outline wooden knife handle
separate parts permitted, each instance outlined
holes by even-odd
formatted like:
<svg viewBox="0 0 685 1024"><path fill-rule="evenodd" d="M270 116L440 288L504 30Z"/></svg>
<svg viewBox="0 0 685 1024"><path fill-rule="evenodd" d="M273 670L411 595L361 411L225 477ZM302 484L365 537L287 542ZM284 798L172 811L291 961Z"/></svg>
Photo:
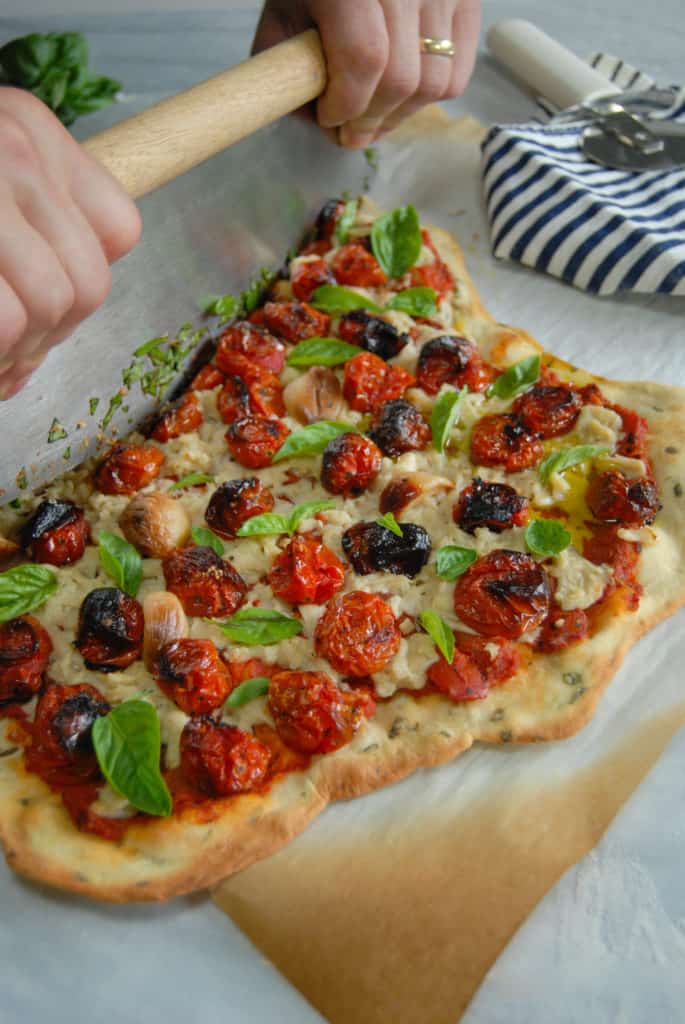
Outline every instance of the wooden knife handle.
<svg viewBox="0 0 685 1024"><path fill-rule="evenodd" d="M323 92L327 79L326 65L318 32L312 29L249 59L145 110L86 140L82 145L118 179L130 196L138 198L178 176L235 142L314 99Z"/></svg>

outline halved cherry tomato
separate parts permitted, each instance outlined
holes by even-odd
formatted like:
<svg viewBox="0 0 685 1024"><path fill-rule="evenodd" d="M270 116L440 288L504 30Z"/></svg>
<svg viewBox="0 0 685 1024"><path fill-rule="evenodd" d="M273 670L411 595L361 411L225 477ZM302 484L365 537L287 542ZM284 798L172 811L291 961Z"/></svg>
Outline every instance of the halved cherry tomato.
<svg viewBox="0 0 685 1024"><path fill-rule="evenodd" d="M168 590L178 597L187 615L214 618L232 615L244 602L247 591L246 583L230 563L221 558L211 547L197 546L173 552L162 561L162 568Z"/></svg>
<svg viewBox="0 0 685 1024"><path fill-rule="evenodd" d="M544 452L541 442L527 430L515 414L492 414L482 417L473 427L471 435L471 456L474 464L490 466L503 466L507 472L515 472L536 465Z"/></svg>
<svg viewBox="0 0 685 1024"><path fill-rule="evenodd" d="M649 430L647 421L635 411L619 405L612 405L611 408L621 416L622 424L622 435L617 443L616 452L624 457L647 460L647 442Z"/></svg>
<svg viewBox="0 0 685 1024"><path fill-rule="evenodd" d="M296 535L275 559L268 574L268 580L274 594L286 602L293 604L322 604L331 598L343 585L345 573L344 565L334 552L312 536L302 536Z"/></svg>
<svg viewBox="0 0 685 1024"><path fill-rule="evenodd" d="M28 614L0 624L0 705L16 702L25 702L35 695L41 688L43 677L52 649L52 643L48 634L36 618Z"/></svg>
<svg viewBox="0 0 685 1024"><path fill-rule="evenodd" d="M293 293L298 300L308 302L316 289L322 285L336 282L332 272L325 260L318 258L311 258L306 260L298 260L291 270L291 281Z"/></svg>
<svg viewBox="0 0 685 1024"><path fill-rule="evenodd" d="M536 385L518 397L513 404L512 412L518 415L525 428L540 438L549 438L559 436L570 431L578 418L582 405L582 400L577 391L562 385Z"/></svg>
<svg viewBox="0 0 685 1024"><path fill-rule="evenodd" d="M159 448L148 444L139 445L116 445L95 471L95 485L103 494L131 494L143 488L159 475L165 456Z"/></svg>
<svg viewBox="0 0 685 1024"><path fill-rule="evenodd" d="M587 613L581 608L564 611L553 605L547 618L543 623L535 644L535 650L545 653L554 653L580 642L588 636L589 630L589 622Z"/></svg>
<svg viewBox="0 0 685 1024"><path fill-rule="evenodd" d="M228 539L233 539L241 525L250 517L272 511L274 504L274 498L270 490L256 478L248 478L227 481L219 486L212 496L206 510L205 517L208 526L217 534Z"/></svg>
<svg viewBox="0 0 685 1024"><path fill-rule="evenodd" d="M268 328L276 334L293 343L315 336L325 336L329 334L331 318L320 312L305 302L267 302L263 308L264 321Z"/></svg>
<svg viewBox="0 0 685 1024"><path fill-rule="evenodd" d="M329 492L347 497L356 497L369 487L379 472L382 464L382 453L373 441L360 434L349 432L337 436L328 443L323 453L321 479L322 484Z"/></svg>
<svg viewBox="0 0 685 1024"><path fill-rule="evenodd" d="M72 685L51 684L38 701L32 732L32 744L27 751L27 766L32 770L68 769L82 779L100 775L92 740L92 727L96 719L105 715L110 711L110 706L98 689L92 685L83 683Z"/></svg>
<svg viewBox="0 0 685 1024"><path fill-rule="evenodd" d="M81 559L90 536L90 528L82 509L69 501L47 499L41 503L32 517L23 527L21 533L21 545L31 553L34 561L59 566L72 564Z"/></svg>
<svg viewBox="0 0 685 1024"><path fill-rule="evenodd" d="M213 642L205 639L183 638L167 644L159 652L156 669L156 681L165 694L182 710L188 715L201 715L209 713L222 705L231 692L232 682L229 671Z"/></svg>
<svg viewBox="0 0 685 1024"><path fill-rule="evenodd" d="M360 242L351 242L342 246L337 250L332 259L332 268L338 284L369 288L379 287L387 283L387 278L376 258Z"/></svg>
<svg viewBox="0 0 685 1024"><path fill-rule="evenodd" d="M410 272L411 287L431 287L437 292L439 299L443 299L455 289L455 281L453 275L445 263L439 259L432 263L413 267Z"/></svg>
<svg viewBox="0 0 685 1024"><path fill-rule="evenodd" d="M314 644L317 655L327 659L335 670L349 677L364 677L382 670L396 654L399 648L401 636L398 622L390 606L379 595L361 591L353 591L336 597L329 602L315 629Z"/></svg>
<svg viewBox="0 0 685 1024"><path fill-rule="evenodd" d="M468 386L471 391L482 391L489 385L497 374L496 370L484 361L474 344L467 339L456 335L444 335L427 341L421 349L417 366L417 385L429 394L436 395L444 384L460 387Z"/></svg>
<svg viewBox="0 0 685 1024"><path fill-rule="evenodd" d="M127 667L141 657L142 650L144 621L142 608L139 602L114 586L94 589L86 595L80 607L77 634L75 645L83 657L87 668L95 671L106 672L118 671Z"/></svg>
<svg viewBox="0 0 685 1024"><path fill-rule="evenodd" d="M477 476L459 495L459 499L453 510L453 519L461 529L472 534L479 528L485 528L498 533L511 528L524 525L528 519L529 502L512 487L504 483L484 481Z"/></svg>
<svg viewBox="0 0 685 1024"><path fill-rule="evenodd" d="M477 560L456 582L454 594L454 606L457 616L469 627L482 636L506 639L515 639L537 628L547 616L550 604L551 586L549 577L540 564L528 554L505 550L495 550Z"/></svg>
<svg viewBox="0 0 685 1024"><path fill-rule="evenodd" d="M252 412L248 384L240 377L232 375L223 378L224 383L216 398L218 412L224 423L229 424L242 417L248 415Z"/></svg>
<svg viewBox="0 0 685 1024"><path fill-rule="evenodd" d="M225 373L243 376L242 370L245 365L242 359L236 360L236 356L246 357L250 365L278 375L282 370L285 362L285 346L265 329L246 321L238 321L229 327L219 338L215 359L218 367Z"/></svg>
<svg viewBox="0 0 685 1024"><path fill-rule="evenodd" d="M398 398L415 382L414 377L401 367L391 366L378 357L369 352L360 352L345 364L344 373L343 394L352 409L361 412L373 412L386 401Z"/></svg>
<svg viewBox="0 0 685 1024"><path fill-rule="evenodd" d="M655 485L648 477L630 480L617 470L611 470L598 474L592 474L586 494L586 501L594 517L602 522L617 523L626 527L638 527L652 523L661 507Z"/></svg>
<svg viewBox="0 0 685 1024"><path fill-rule="evenodd" d="M233 458L242 465L249 468L262 468L271 464L273 457L280 448L290 431L283 421L262 416L244 416L232 423L225 435L228 447Z"/></svg>
<svg viewBox="0 0 685 1024"><path fill-rule="evenodd" d="M200 369L193 379L191 386L194 390L200 391L207 390L212 390L224 381L225 376L219 368L211 363L209 363Z"/></svg>
<svg viewBox="0 0 685 1024"><path fill-rule="evenodd" d="M268 707L274 719L277 732L287 746L306 754L326 753L337 749L349 742L360 727L365 717L373 714L376 706L365 691L345 690L337 686L327 674L322 672L284 671L273 676L269 685Z"/></svg>
<svg viewBox="0 0 685 1024"><path fill-rule="evenodd" d="M255 788L267 775L272 754L268 747L259 740L235 726L225 723L216 723L210 718L192 718L185 726L180 738L180 754L182 771L196 787L211 796L218 797L247 792Z"/></svg>
<svg viewBox="0 0 685 1024"><path fill-rule="evenodd" d="M185 394L181 400L172 408L163 413L157 422L151 434L151 438L160 442L165 442L197 429L203 422L203 410L197 397L192 391Z"/></svg>
<svg viewBox="0 0 685 1024"><path fill-rule="evenodd" d="M452 664L448 665L442 656L427 669L427 681L454 701L465 701L485 698L491 687L499 685L516 674L520 667L521 657L517 646L506 641L500 644L495 655L490 649L493 643L457 630L455 637L455 652Z"/></svg>

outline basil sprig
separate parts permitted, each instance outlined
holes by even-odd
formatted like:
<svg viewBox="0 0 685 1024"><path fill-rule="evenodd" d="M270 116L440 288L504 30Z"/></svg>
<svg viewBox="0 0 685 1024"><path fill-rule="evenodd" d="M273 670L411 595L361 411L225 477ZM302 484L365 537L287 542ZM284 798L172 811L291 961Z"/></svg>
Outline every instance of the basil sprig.
<svg viewBox="0 0 685 1024"><path fill-rule="evenodd" d="M171 491L188 488L201 484L210 483L214 483L214 476L198 472L189 474L176 481L169 489Z"/></svg>
<svg viewBox="0 0 685 1024"><path fill-rule="evenodd" d="M275 513L267 513L254 516L244 522L238 530L236 536L241 537L287 533L292 536L302 521L320 512L335 507L335 502L331 500L312 501L296 506L288 517Z"/></svg>
<svg viewBox="0 0 685 1024"><path fill-rule="evenodd" d="M208 620L218 627L232 642L252 646L275 644L303 632L303 625L299 619L287 616L277 610L258 607L247 607L240 610L226 620Z"/></svg>
<svg viewBox="0 0 685 1024"><path fill-rule="evenodd" d="M199 546L206 546L211 548L214 552L220 556L225 555L225 547L220 538L209 529L202 527L193 527L191 530L191 536L195 544Z"/></svg>
<svg viewBox="0 0 685 1024"><path fill-rule="evenodd" d="M383 313L382 308L364 295L351 289L336 285L329 285L325 284L320 286L313 292L310 302L314 307L330 315L343 314L364 308L374 313Z"/></svg>
<svg viewBox="0 0 685 1024"><path fill-rule="evenodd" d="M439 453L443 452L458 418L462 398L469 391L466 386L459 391L451 389L440 395L433 406L430 423L432 432L432 440L433 446Z"/></svg>
<svg viewBox="0 0 685 1024"><path fill-rule="evenodd" d="M0 573L0 623L4 623L39 607L57 590L58 582L56 574L50 570L40 565L24 564Z"/></svg>
<svg viewBox="0 0 685 1024"><path fill-rule="evenodd" d="M321 453L332 439L340 434L350 432L356 432L356 428L351 425L334 421L322 420L306 426L288 435L272 461L276 463L287 458L310 456Z"/></svg>
<svg viewBox="0 0 685 1024"><path fill-rule="evenodd" d="M337 241L342 245L348 241L350 230L354 223L356 216L359 203L358 199L352 199L347 201L340 216L335 225L334 234Z"/></svg>
<svg viewBox="0 0 685 1024"><path fill-rule="evenodd" d="M347 361L361 351L359 346L335 338L311 337L300 342L293 348L287 358L287 364L291 366L308 366L312 365L335 366Z"/></svg>
<svg viewBox="0 0 685 1024"><path fill-rule="evenodd" d="M371 244L374 255L389 278L401 277L417 262L421 251L422 241L418 214L414 206L406 206L391 211L376 219L371 230Z"/></svg>
<svg viewBox="0 0 685 1024"><path fill-rule="evenodd" d="M254 677L246 680L234 689L226 701L225 706L232 708L242 706L252 700L267 693L269 688L270 680L268 677Z"/></svg>
<svg viewBox="0 0 685 1024"><path fill-rule="evenodd" d="M425 609L419 616L420 623L431 638L447 663L451 665L454 657L455 649L455 643L453 631L444 619L433 609Z"/></svg>
<svg viewBox="0 0 685 1024"><path fill-rule="evenodd" d="M105 715L96 719L92 729L93 744L101 771L114 790L136 808L148 814L158 816L169 816L172 809L172 798L160 770L160 750L161 746L159 718L154 707L145 701L133 699L124 702Z"/></svg>
<svg viewBox="0 0 685 1024"><path fill-rule="evenodd" d="M453 545L447 545L438 549L436 557L436 574L445 581L454 581L460 576L476 561L478 556L476 550Z"/></svg>
<svg viewBox="0 0 685 1024"><path fill-rule="evenodd" d="M538 471L541 481L546 484L553 474L562 472L574 466L609 452L610 448L606 445L590 444L585 444L557 450L553 452L539 464Z"/></svg>
<svg viewBox="0 0 685 1024"><path fill-rule="evenodd" d="M532 355L521 360L511 366L490 385L487 391L488 396L494 396L504 399L512 398L535 383L540 377L540 355Z"/></svg>
<svg viewBox="0 0 685 1024"><path fill-rule="evenodd" d="M560 553L568 547L571 542L571 534L560 520L539 518L531 520L526 528L524 538L527 547L530 552L542 558L547 558Z"/></svg>
<svg viewBox="0 0 685 1024"><path fill-rule="evenodd" d="M204 306L203 311L206 315L214 315L229 318L237 316L240 308L240 302L238 298L231 294L226 294L221 296L213 296L209 298Z"/></svg>
<svg viewBox="0 0 685 1024"><path fill-rule="evenodd" d="M399 291L387 304L386 309L402 312L411 316L426 318L433 316L437 310L437 293L433 288L420 286Z"/></svg>
<svg viewBox="0 0 685 1024"><path fill-rule="evenodd" d="M377 524L389 530L397 536L402 537L403 533L400 525L391 511L374 520Z"/></svg>
<svg viewBox="0 0 685 1024"><path fill-rule="evenodd" d="M143 573L142 558L136 549L124 539L107 531L102 531L99 537L99 554L100 562L104 570L114 581L119 588L131 596L135 597L142 581Z"/></svg>

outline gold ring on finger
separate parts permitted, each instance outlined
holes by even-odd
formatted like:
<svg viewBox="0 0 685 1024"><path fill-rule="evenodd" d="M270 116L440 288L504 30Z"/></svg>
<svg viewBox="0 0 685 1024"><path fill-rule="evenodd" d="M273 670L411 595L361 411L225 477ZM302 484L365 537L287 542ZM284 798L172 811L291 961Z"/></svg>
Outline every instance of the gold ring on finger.
<svg viewBox="0 0 685 1024"><path fill-rule="evenodd" d="M429 37L422 37L420 40L420 46L421 52L432 55L443 56L450 58L454 57L455 53L455 47L453 41L447 38L442 39Z"/></svg>

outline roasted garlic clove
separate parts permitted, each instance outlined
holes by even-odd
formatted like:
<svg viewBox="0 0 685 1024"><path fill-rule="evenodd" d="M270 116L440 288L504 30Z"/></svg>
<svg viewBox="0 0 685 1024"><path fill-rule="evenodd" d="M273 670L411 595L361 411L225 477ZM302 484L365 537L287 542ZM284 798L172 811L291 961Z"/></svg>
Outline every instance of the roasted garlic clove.
<svg viewBox="0 0 685 1024"><path fill-rule="evenodd" d="M313 366L308 371L289 383L283 393L283 398L288 414L300 422L306 424L325 419L335 419L342 414L345 406L340 381L332 369L328 367Z"/></svg>
<svg viewBox="0 0 685 1024"><path fill-rule="evenodd" d="M138 494L128 504L120 517L119 524L126 539L145 557L163 558L186 543L190 534L191 525L189 517L183 505L164 493L156 492L147 494Z"/></svg>
<svg viewBox="0 0 685 1024"><path fill-rule="evenodd" d="M143 658L148 671L154 672L159 651L167 644L186 637L188 633L188 625L186 616L178 597L167 591L156 591L147 595L143 601L144 625Z"/></svg>
<svg viewBox="0 0 685 1024"><path fill-rule="evenodd" d="M455 486L453 482L446 478L423 471L415 471L400 475L393 476L383 488L379 500L380 511L384 514L390 512L397 515L413 502L426 495L435 494L452 490Z"/></svg>

